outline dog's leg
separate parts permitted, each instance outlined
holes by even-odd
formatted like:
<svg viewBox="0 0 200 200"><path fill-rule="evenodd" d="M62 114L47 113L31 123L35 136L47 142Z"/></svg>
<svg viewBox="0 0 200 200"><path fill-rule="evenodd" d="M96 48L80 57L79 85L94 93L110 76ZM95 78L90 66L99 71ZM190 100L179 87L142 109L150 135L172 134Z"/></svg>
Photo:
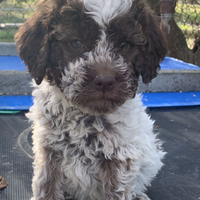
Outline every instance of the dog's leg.
<svg viewBox="0 0 200 200"><path fill-rule="evenodd" d="M103 199L104 200L128 200L132 199L132 185L131 187L132 178L129 174L129 173L126 169L127 162L122 162L116 159L111 159L113 160L105 160L102 164L102 170L100 174L101 180L104 186L105 196Z"/></svg>
<svg viewBox="0 0 200 200"><path fill-rule="evenodd" d="M33 196L30 200L64 200L64 192L62 191L62 187L63 177L61 172L60 167L59 155L51 150L46 148L42 150L42 156L36 154L36 158L34 164L35 164L34 171L34 175L32 184L33 192Z"/></svg>
<svg viewBox="0 0 200 200"><path fill-rule="evenodd" d="M102 170L100 174L101 179L104 185L105 194L106 194L104 199L102 200L150 200L146 194L141 192L142 193L137 194L133 192L134 188L133 178L129 172L129 159L125 162L120 161L116 159L112 159L114 160L105 160L102 164Z"/></svg>

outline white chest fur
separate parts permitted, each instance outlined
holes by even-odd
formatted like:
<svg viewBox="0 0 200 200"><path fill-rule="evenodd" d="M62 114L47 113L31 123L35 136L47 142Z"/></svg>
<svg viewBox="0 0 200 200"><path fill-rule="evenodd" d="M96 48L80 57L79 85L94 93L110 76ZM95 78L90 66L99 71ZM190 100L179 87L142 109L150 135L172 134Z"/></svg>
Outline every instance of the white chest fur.
<svg viewBox="0 0 200 200"><path fill-rule="evenodd" d="M56 153L56 159L60 160L59 170L64 174L64 190L80 200L89 199L95 199L100 200L105 192L107 184L112 184L112 177L117 180L115 176L119 176L120 183L118 185L118 190L123 189L122 185L127 185L132 192L138 194L144 190L146 186L150 184L151 179L155 176L162 165L161 159L164 155L161 149L161 143L153 132L153 122L146 113L145 109L142 105L140 97L137 95L134 99L126 101L118 110L111 114L99 116L90 116L75 108L71 108L58 88L50 86L45 82L34 91L33 95L35 95L34 105L30 110L28 117L34 122L33 139L33 149L36 156L36 160L42 160L43 148L49 149ZM55 159L54 156L49 159Z"/></svg>

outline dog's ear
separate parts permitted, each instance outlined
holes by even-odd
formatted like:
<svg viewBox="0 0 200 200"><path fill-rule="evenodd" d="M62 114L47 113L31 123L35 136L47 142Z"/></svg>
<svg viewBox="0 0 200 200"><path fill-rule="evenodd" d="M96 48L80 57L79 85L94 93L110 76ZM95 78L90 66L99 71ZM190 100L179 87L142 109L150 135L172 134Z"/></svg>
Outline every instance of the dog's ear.
<svg viewBox="0 0 200 200"><path fill-rule="evenodd" d="M42 82L46 72L46 69L51 67L50 53L51 49L51 43L49 39L49 32L55 20L55 15L54 17L53 11L57 5L58 7L65 1L61 0L43 0L38 4L37 9L30 19L25 22L19 29L15 36L15 40L17 47L19 55L26 65L31 75L35 80L38 85Z"/></svg>
<svg viewBox="0 0 200 200"><path fill-rule="evenodd" d="M141 8L141 4L139 7L142 9L139 9L138 21L142 28L143 33L146 39L146 43L143 47L141 53L142 54L138 57L138 61L140 66L139 73L142 77L142 79L145 84L149 83L152 79L156 77L159 69L160 69L160 62L163 60L167 53L167 44L166 39L163 33L160 28L160 23L159 19L155 16L149 8L143 4Z"/></svg>

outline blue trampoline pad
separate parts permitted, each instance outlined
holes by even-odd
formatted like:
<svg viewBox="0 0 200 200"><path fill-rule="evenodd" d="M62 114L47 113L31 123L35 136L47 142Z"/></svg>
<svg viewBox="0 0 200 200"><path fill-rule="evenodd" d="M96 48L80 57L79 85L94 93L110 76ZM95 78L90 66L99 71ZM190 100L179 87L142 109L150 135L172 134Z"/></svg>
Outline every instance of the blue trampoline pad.
<svg viewBox="0 0 200 200"><path fill-rule="evenodd" d="M173 107L178 106L176 107L183 106L199 106L200 104L200 93L199 91L195 91L193 92L174 92L148 93L143 93L142 96L143 96L142 99L144 105L148 107Z"/></svg>
<svg viewBox="0 0 200 200"><path fill-rule="evenodd" d="M199 106L200 104L200 92L168 92L166 93L145 93L141 94L142 96L142 101L144 105L150 108L157 107L173 107L178 106L176 107L183 106ZM0 110L28 110L33 104L33 100L32 96L0 96Z"/></svg>
<svg viewBox="0 0 200 200"><path fill-rule="evenodd" d="M170 57L166 57L161 64L161 69L166 70L200 70L200 67L197 66L189 63L184 62L180 60Z"/></svg>
<svg viewBox="0 0 200 200"><path fill-rule="evenodd" d="M21 57L15 56L0 56L0 70L11 70L22 71L26 71L26 69L25 65L20 58Z"/></svg>
<svg viewBox="0 0 200 200"><path fill-rule="evenodd" d="M0 96L0 110L28 110L33 104L32 96Z"/></svg>

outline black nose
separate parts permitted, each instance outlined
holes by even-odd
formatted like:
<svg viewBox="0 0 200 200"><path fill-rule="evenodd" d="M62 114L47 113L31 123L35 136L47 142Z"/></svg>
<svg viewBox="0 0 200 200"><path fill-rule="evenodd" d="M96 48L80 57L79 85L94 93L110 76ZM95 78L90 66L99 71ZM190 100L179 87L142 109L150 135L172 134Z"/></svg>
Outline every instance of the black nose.
<svg viewBox="0 0 200 200"><path fill-rule="evenodd" d="M96 89L103 92L108 91L112 89L113 89L115 82L115 78L113 76L109 75L99 75L94 79L94 83L96 87Z"/></svg>

